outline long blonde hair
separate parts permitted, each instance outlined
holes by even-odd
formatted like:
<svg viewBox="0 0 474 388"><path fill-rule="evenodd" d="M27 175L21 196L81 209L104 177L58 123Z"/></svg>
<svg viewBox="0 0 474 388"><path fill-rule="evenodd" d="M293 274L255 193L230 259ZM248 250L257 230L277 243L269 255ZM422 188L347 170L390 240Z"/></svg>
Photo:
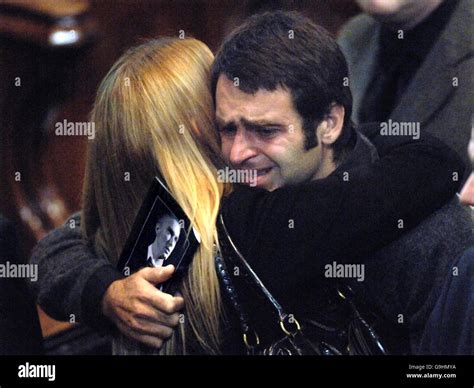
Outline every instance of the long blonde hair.
<svg viewBox="0 0 474 388"><path fill-rule="evenodd" d="M215 248L218 244L216 222L221 198L226 188L217 179L216 165L220 164L218 138L214 128L214 116L212 98L209 89L209 70L214 56L205 44L195 39L162 38L145 43L126 52L113 66L99 87L91 119L95 124L96 138L89 143L83 194L83 230L86 238L93 240L98 251L106 255L112 263L116 263L132 225L134 219L153 177L158 173L164 178L169 189L201 236L201 243L181 287L186 306L186 325L182 325L162 352L169 354L186 353L187 338L191 336L205 353L217 353L219 346L219 323L222 310L218 281L214 264Z"/></svg>

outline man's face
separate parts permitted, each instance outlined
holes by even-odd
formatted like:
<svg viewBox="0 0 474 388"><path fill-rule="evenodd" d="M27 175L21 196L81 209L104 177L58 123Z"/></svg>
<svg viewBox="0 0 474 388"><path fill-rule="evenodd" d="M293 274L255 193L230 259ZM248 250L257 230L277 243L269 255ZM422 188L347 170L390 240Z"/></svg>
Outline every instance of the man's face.
<svg viewBox="0 0 474 388"><path fill-rule="evenodd" d="M473 171L461 191L460 196L461 203L469 205L474 206L474 171ZM468 152L471 162L474 167L474 127L472 128L471 139L468 148Z"/></svg>
<svg viewBox="0 0 474 388"><path fill-rule="evenodd" d="M218 80L216 91L216 116L221 138L221 150L224 158L229 165L237 170L257 170L256 186L271 191L283 186L305 182L318 177L323 155L320 146L315 147L307 151L304 147L305 138L303 131L301 118L293 106L290 93L281 87L273 91L259 90L254 94L244 93L225 76L221 75Z"/></svg>
<svg viewBox="0 0 474 388"><path fill-rule="evenodd" d="M167 214L159 219L155 226L156 238L155 243L158 249L157 256L166 259L170 255L174 248L178 240L180 232L180 226L177 220Z"/></svg>
<svg viewBox="0 0 474 388"><path fill-rule="evenodd" d="M427 15L439 5L444 0L356 0L361 9L365 12L383 22L396 25L402 26L406 25L422 16L426 13Z"/></svg>

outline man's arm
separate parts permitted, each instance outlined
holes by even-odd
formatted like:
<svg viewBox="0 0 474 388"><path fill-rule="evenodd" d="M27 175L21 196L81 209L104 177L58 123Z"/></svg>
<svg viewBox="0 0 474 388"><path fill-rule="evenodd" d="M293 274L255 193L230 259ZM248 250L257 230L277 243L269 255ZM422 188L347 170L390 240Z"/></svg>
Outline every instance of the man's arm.
<svg viewBox="0 0 474 388"><path fill-rule="evenodd" d="M359 166L304 185L286 187L270 192L238 186L224 201L223 211L228 230L239 248L263 281L279 297L289 287L299 287L324 279L324 265L334 260L356 262L393 241L446 203L458 191L464 170L462 161L457 154L435 138L427 136L420 140L394 138L379 136L374 142L382 158L369 165Z"/></svg>
<svg viewBox="0 0 474 388"><path fill-rule="evenodd" d="M178 311L183 307L182 297L174 297L157 290L154 286L168 279L175 270L171 266L164 268L146 268L126 278L107 260L98 256L82 237L79 226L80 218L76 215L63 226L55 230L38 243L33 252L31 262L38 264L39 272L38 280L32 289L38 304L52 317L59 320L68 321L73 313L76 322L81 322L101 332L110 332L115 326L125 334L151 346L160 347L163 340L172 335L172 328L178 324Z"/></svg>

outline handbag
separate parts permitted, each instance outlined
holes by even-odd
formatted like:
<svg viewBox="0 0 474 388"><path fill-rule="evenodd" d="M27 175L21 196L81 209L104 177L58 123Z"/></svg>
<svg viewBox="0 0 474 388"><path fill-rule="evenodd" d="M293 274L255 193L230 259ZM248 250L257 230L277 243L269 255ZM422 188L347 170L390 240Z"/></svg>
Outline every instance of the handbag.
<svg viewBox="0 0 474 388"><path fill-rule="evenodd" d="M218 220L219 240L222 256L216 255L216 270L231 304L238 316L244 344L249 355L362 355L388 354L373 325L368 323L375 319L372 315L360 309L352 289L347 285L339 284L334 294L336 300L340 307L347 311L347 318L338 325L329 324L323 320L309 319L297 319L294 314L287 314L282 306L266 287L237 248L228 232L221 213ZM257 331L253 328L251 320L243 306L240 296L228 272L226 263L223 257L231 263L242 269L247 282L269 308L272 313L272 321L280 334L268 345L261 344ZM365 318L371 315L371 320Z"/></svg>

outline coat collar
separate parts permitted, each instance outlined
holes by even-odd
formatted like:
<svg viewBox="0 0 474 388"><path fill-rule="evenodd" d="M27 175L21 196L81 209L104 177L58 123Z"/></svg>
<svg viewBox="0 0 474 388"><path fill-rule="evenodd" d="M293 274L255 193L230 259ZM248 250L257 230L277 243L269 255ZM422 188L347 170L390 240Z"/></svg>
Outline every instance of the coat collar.
<svg viewBox="0 0 474 388"><path fill-rule="evenodd" d="M354 130L356 138L354 148L350 152L344 161L335 169L331 175L340 173L361 165L369 164L379 159L377 151L374 145L370 141L370 140L363 135L357 130Z"/></svg>

